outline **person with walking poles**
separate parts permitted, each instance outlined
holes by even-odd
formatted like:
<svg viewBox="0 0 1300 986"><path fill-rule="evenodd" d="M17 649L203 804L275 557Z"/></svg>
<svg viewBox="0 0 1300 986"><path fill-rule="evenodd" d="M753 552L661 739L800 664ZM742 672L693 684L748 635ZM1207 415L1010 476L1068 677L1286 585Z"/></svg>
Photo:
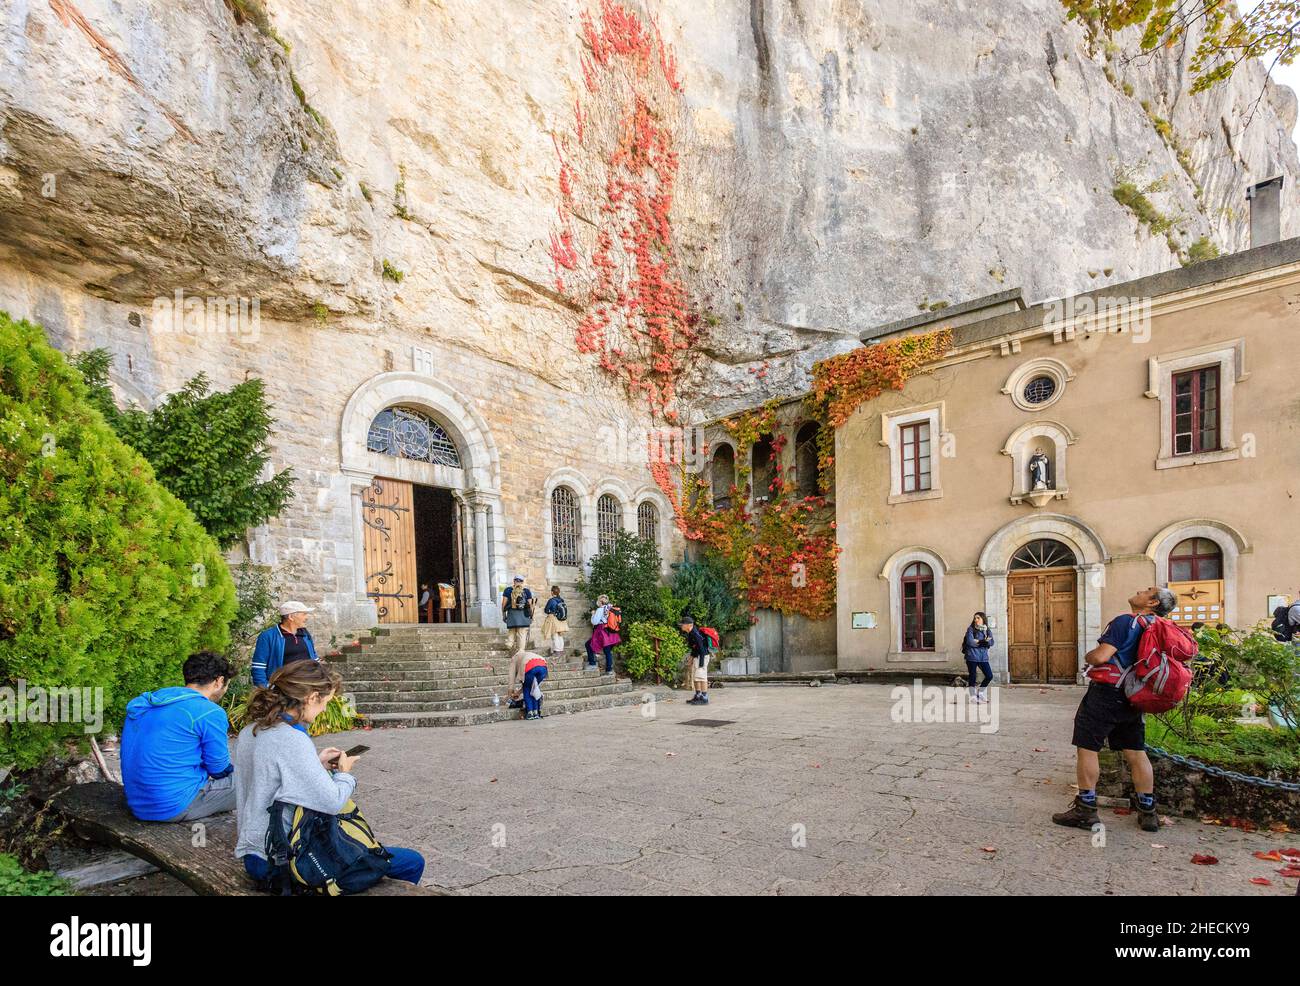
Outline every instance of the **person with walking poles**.
<svg viewBox="0 0 1300 986"><path fill-rule="evenodd" d="M1144 715L1131 705L1121 684L1121 675L1136 661L1139 643L1152 617L1163 617L1177 607L1177 597L1167 588L1151 587L1137 592L1128 600L1131 612L1115 617L1085 657L1091 680L1075 716L1072 742L1075 747L1078 792L1069 810L1052 815L1054 824L1091 829L1098 821L1096 785L1100 775L1099 752L1105 743L1125 756L1136 794L1139 826L1146 832L1158 831L1160 823L1155 807L1153 770L1146 752Z"/></svg>
<svg viewBox="0 0 1300 986"><path fill-rule="evenodd" d="M532 592L525 585L524 575L515 575L512 586L504 590L502 598L502 617L508 632L509 641L508 645L511 656L509 679L509 690L512 694L521 686L524 673L524 654L526 650L533 617L534 599Z"/></svg>
<svg viewBox="0 0 1300 986"><path fill-rule="evenodd" d="M989 660L989 650L994 644L994 639L987 623L987 616L982 612L976 612L966 632L961 646L968 672L968 690L970 699L978 704L988 702L987 689L993 677ZM976 686L976 674L978 670L983 676L982 684Z"/></svg>

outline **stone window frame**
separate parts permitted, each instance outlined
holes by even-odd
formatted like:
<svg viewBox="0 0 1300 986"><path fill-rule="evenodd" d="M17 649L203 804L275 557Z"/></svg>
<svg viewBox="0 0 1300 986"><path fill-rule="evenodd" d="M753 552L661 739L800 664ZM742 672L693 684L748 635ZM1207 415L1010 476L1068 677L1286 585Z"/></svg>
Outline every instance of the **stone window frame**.
<svg viewBox="0 0 1300 986"><path fill-rule="evenodd" d="M1013 404L1020 410L1033 413L1042 411L1057 403L1063 396L1067 388L1067 384L1074 379L1075 375L1072 369L1064 362L1053 357L1039 357L1027 361L1018 366L1008 377L1000 391L1009 397ZM1053 380L1055 387L1053 394L1047 399L1037 404L1024 400L1024 390L1027 383L1038 376L1044 376Z"/></svg>
<svg viewBox="0 0 1300 986"><path fill-rule="evenodd" d="M948 436L944 425L946 416L945 402L941 401L881 413L882 436L879 444L889 449L890 491L887 501L890 505L923 500L941 498L943 494L941 479L942 442ZM906 493L902 489L901 466L901 426L927 421L930 426L931 443L930 466L930 489Z"/></svg>
<svg viewBox="0 0 1300 986"><path fill-rule="evenodd" d="M889 594L889 648L886 659L890 663L950 663L945 634L945 584L948 565L939 553L925 546L915 545L897 551L886 561L877 577L887 582ZM902 573L912 562L923 562L930 567L933 582L934 628L934 646L932 650L914 651L903 649Z"/></svg>
<svg viewBox="0 0 1300 986"><path fill-rule="evenodd" d="M1156 585L1168 585L1169 561L1173 548L1183 541L1192 538L1202 538L1215 542L1220 549L1222 557L1222 579L1224 587L1222 621L1231 625L1238 617L1238 586L1241 555L1250 553L1253 547L1235 527L1212 518L1199 517L1175 522L1163 528L1150 541L1144 553L1155 565Z"/></svg>
<svg viewBox="0 0 1300 986"><path fill-rule="evenodd" d="M1154 468L1164 469L1235 460L1241 457L1233 426L1235 386L1250 377L1245 368L1245 338L1225 341L1148 358L1148 387L1143 396L1159 401L1159 450ZM1175 455L1173 451L1173 377L1178 373L1216 365L1219 370L1219 416L1220 448L1213 451Z"/></svg>

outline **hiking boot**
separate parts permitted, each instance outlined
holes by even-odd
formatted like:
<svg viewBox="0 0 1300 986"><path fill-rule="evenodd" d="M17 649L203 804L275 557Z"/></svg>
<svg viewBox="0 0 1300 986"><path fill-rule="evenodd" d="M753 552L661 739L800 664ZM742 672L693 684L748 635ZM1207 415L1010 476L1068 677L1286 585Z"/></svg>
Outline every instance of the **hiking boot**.
<svg viewBox="0 0 1300 986"><path fill-rule="evenodd" d="M1076 795L1069 810L1052 815L1052 821L1058 825L1088 829L1101 821L1095 804L1089 805L1084 802Z"/></svg>
<svg viewBox="0 0 1300 986"><path fill-rule="evenodd" d="M1140 828L1146 832L1157 832L1160 827L1160 823L1158 814L1154 807L1150 810L1138 809L1138 820Z"/></svg>

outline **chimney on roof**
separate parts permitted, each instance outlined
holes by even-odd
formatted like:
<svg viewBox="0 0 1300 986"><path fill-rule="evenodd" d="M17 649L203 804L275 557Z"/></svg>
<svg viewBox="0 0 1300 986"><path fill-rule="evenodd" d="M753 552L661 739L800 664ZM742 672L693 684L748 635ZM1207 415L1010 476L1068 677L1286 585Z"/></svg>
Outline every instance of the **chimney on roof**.
<svg viewBox="0 0 1300 986"><path fill-rule="evenodd" d="M1278 176L1249 187L1246 197L1250 204L1250 247L1255 248L1277 242L1281 238L1280 219L1283 176Z"/></svg>

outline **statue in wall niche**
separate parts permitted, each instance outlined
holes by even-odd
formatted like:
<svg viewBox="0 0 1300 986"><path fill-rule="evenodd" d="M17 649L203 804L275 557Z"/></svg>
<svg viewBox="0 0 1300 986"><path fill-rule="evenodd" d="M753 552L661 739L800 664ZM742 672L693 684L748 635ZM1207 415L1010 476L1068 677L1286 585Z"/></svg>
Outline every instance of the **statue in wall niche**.
<svg viewBox="0 0 1300 986"><path fill-rule="evenodd" d="M1029 460L1028 465L1031 491L1047 490L1052 488L1049 479L1049 460L1042 447L1038 447Z"/></svg>

